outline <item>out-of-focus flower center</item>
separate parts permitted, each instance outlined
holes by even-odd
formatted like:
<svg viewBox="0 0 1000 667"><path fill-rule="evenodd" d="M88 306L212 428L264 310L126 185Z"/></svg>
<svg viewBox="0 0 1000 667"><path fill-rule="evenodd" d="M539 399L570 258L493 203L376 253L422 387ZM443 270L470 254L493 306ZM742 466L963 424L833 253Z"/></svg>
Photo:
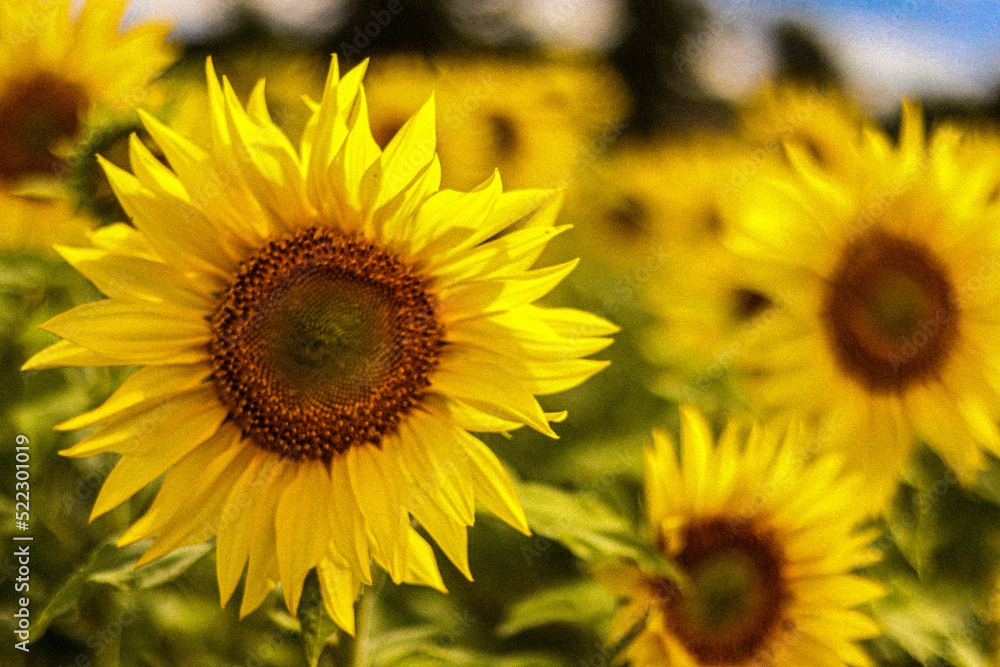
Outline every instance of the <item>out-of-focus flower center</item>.
<svg viewBox="0 0 1000 667"><path fill-rule="evenodd" d="M443 332L423 279L393 256L367 241L314 227L293 236L271 242L243 265L212 319L213 338L210 344L217 390L230 415L256 445L293 458L328 459L350 447L368 443L378 445L423 394L441 348Z"/></svg>
<svg viewBox="0 0 1000 667"><path fill-rule="evenodd" d="M663 609L668 627L700 664L713 665L743 664L771 642L780 627L787 595L782 573L784 558L779 546L769 535L761 534L750 523L726 517L717 517L692 523L685 531L684 547L674 560L688 576L688 585L683 593L671 580L663 579L653 583Z"/></svg>
<svg viewBox="0 0 1000 667"><path fill-rule="evenodd" d="M520 132L514 119L500 112L489 114L486 119L495 153L499 160L509 160L514 158L519 149L521 142Z"/></svg>
<svg viewBox="0 0 1000 667"><path fill-rule="evenodd" d="M25 177L57 174L63 169L64 161L53 153L62 141L76 139L81 129L83 115L88 105L88 99L82 87L48 72L38 72L29 77L10 80L0 94L0 181L13 182Z"/></svg>
<svg viewBox="0 0 1000 667"><path fill-rule="evenodd" d="M959 313L948 274L931 251L919 243L873 228L845 247L839 263L828 284L824 307L824 317L827 333L842 369L861 383L870 391L878 393L901 392L911 385L933 377L945 362L957 338Z"/></svg>

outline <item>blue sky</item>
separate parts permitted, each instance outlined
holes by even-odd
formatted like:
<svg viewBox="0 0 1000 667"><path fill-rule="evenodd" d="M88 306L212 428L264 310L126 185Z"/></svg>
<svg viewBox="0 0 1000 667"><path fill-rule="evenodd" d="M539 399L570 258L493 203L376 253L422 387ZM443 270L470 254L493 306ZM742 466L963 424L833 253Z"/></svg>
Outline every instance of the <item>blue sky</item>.
<svg viewBox="0 0 1000 667"><path fill-rule="evenodd" d="M974 99L992 93L1000 83L1000 4L994 0L908 0L888 3L871 0L705 0L718 20L701 49L703 60L698 66L709 88L721 95L737 98L755 87L772 68L768 27L781 18L791 18L813 27L839 63L854 93L877 111L898 106L901 95L947 95ZM617 0L490 0L503 7L522 7L522 25L561 46L601 47L613 40ZM196 34L219 24L230 0L133 0L129 13L132 20L150 16L173 19L181 33ZM330 0L253 0L255 4L288 24L315 24L318 7L331 5Z"/></svg>
<svg viewBox="0 0 1000 667"><path fill-rule="evenodd" d="M765 0L757 3L740 0L708 0L721 27L715 28L714 48L706 49L705 78L723 95L738 96L754 86L770 69L767 28L779 19L790 18L812 27L839 63L853 91L870 106L883 112L897 106L902 95L936 96L943 95L976 99L992 93L1000 83L1000 5L982 0L879 2L871 0L835 0L831 2L800 0Z"/></svg>

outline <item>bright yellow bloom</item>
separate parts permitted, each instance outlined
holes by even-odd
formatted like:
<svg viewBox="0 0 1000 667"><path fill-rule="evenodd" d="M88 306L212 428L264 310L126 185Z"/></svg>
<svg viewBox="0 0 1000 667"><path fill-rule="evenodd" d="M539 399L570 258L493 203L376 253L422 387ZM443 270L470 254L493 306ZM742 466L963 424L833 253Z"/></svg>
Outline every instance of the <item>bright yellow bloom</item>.
<svg viewBox="0 0 1000 667"><path fill-rule="evenodd" d="M865 513L856 501L860 478L843 479L833 458L808 461L810 440L803 428L730 422L716 446L707 422L693 409L681 408L680 451L668 437L656 435L654 448L646 450L644 495L654 547L676 564L682 577L634 565L604 565L594 574L627 602L616 614L610 631L612 641L619 641L638 625L641 629L622 654L636 667L659 665L690 667L717 665L769 667L861 666L873 664L855 642L881 634L874 622L855 608L882 595L882 586L851 572L879 560L878 552L869 546L873 533L855 530Z"/></svg>
<svg viewBox="0 0 1000 667"><path fill-rule="evenodd" d="M898 146L872 127L842 139L856 156L842 169L826 170L807 146L793 142L787 146L790 168L750 180L734 204L732 249L739 255L752 287L776 304L764 330L741 346L733 361L749 400L761 409L803 413L818 421L830 444L846 449L849 460L870 475L874 508L890 494L918 439L924 439L966 481L985 464L981 448L1000 454L1000 328L996 308L1000 282L997 259L1000 254L1000 203L997 189L1000 160L978 146L965 147L961 130L951 126L938 127L927 145L919 106L905 103Z"/></svg>
<svg viewBox="0 0 1000 667"><path fill-rule="evenodd" d="M288 609L296 611L306 573L317 568L327 610L340 627L353 632L353 602L361 585L371 583L371 558L397 582L414 582L444 589L432 549L410 523L414 518L467 577L466 527L473 523L476 501L514 527L529 530L517 493L499 460L471 432L503 432L526 425L553 437L550 423L563 415L543 413L535 397L576 386L607 363L580 358L604 348L615 326L583 312L534 306L576 263L530 269L550 238L566 229L553 226L560 197L549 191L502 192L496 175L470 193L439 189L440 167L435 153L433 98L381 150L370 135L361 65L341 78L335 59L298 151L270 119L259 84L244 110L226 79L221 86L209 61L210 134L194 142L143 113L143 122L173 168L168 170L136 137L130 144L133 175L105 162L109 179L136 228L116 224L93 233L90 248L61 248L62 255L110 297L57 316L42 326L65 339L28 360L27 369L67 365L143 365L100 407L61 425L65 430L103 425L64 453L79 458L110 451L123 454L95 502L94 517L112 508L169 470L152 507L119 539L121 544L156 537L139 562L149 562L177 548L215 538L222 603L229 599L247 567L241 616L253 611L280 581Z"/></svg>
<svg viewBox="0 0 1000 667"><path fill-rule="evenodd" d="M118 26L126 4L115 0L86 0L76 17L71 16L70 0L5 0L0 6L0 200L0 218L15 221L0 232L0 248L49 250L54 242L77 243L94 222L85 217L74 217L68 204L44 204L37 201L39 197L65 198L60 184L72 166L68 160L97 122L129 111L142 100L148 82L174 60L174 51L164 43L169 27L149 23L118 34ZM32 192L30 200L16 197L19 192ZM31 216L30 225L17 224Z"/></svg>
<svg viewBox="0 0 1000 667"><path fill-rule="evenodd" d="M765 325L772 301L749 281L744 267L721 245L733 226L733 201L744 189L784 171L787 165L786 143L806 148L821 169L850 178L859 157L856 139L870 124L853 104L837 92L770 84L738 110L737 131L731 136L709 137L675 143L669 150L662 150L656 169L642 168L642 162L619 169L620 179L635 191L646 182L643 208L656 212L657 226L661 245L673 241L671 257L653 275L646 293L647 303L659 320L646 337L645 352L660 369L657 390L685 402L716 405L728 383L734 359L755 339L766 338ZM591 201L600 195L583 194Z"/></svg>

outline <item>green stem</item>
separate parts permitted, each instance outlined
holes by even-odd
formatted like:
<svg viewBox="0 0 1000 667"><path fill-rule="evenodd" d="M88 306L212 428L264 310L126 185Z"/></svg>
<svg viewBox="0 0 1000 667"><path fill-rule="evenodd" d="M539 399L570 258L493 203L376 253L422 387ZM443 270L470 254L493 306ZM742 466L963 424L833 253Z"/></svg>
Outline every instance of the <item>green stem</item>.
<svg viewBox="0 0 1000 667"><path fill-rule="evenodd" d="M370 663L370 633L373 611L378 593L385 577L381 570L376 571L373 567L372 577L373 581L371 586L365 587L356 605L355 633L350 665L354 667L367 667Z"/></svg>

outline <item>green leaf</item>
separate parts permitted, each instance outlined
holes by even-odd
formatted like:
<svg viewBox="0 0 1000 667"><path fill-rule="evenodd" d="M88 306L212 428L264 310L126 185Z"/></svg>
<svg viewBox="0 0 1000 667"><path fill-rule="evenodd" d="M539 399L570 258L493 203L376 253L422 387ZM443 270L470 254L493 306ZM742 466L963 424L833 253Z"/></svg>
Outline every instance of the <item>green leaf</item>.
<svg viewBox="0 0 1000 667"><path fill-rule="evenodd" d="M640 560L648 560L647 549L636 539L631 523L593 495L585 493L572 493L540 483L524 482L518 488L532 531L544 537L558 541L584 561L604 560L610 558L629 558Z"/></svg>
<svg viewBox="0 0 1000 667"><path fill-rule="evenodd" d="M509 637L526 630L559 623L579 625L588 628L599 627L609 620L616 606L616 598L591 580L585 580L557 588L546 589L515 604L508 612L506 618L496 631L501 637Z"/></svg>
<svg viewBox="0 0 1000 667"><path fill-rule="evenodd" d="M372 645L373 665L396 665L406 658L440 648L434 639L442 634L442 628L435 624L425 624L381 632L371 638Z"/></svg>
<svg viewBox="0 0 1000 667"><path fill-rule="evenodd" d="M899 578L893 581L894 589L890 594L873 605L873 614L885 631L885 635L900 645L905 651L922 664L931 664L943 660L956 667L988 667L993 664L985 655L982 635L989 625L970 610L968 593L957 590L952 586L928 587L916 579Z"/></svg>
<svg viewBox="0 0 1000 667"><path fill-rule="evenodd" d="M303 586L303 590L298 609L297 616L301 625L301 636L304 650L308 664L312 667L316 667L324 650L329 643L339 638L339 629L326 612L318 579L313 569L307 577Z"/></svg>
<svg viewBox="0 0 1000 667"><path fill-rule="evenodd" d="M65 614L77 611L84 588L88 583L98 583L110 585L125 591L147 588L163 584L179 576L212 548L208 543L179 549L156 561L136 569L134 564L146 547L145 542L119 548L110 540L97 547L86 564L70 577L52 597L46 607L39 616L36 627L35 641L41 637L53 620Z"/></svg>
<svg viewBox="0 0 1000 667"><path fill-rule="evenodd" d="M111 572L97 572L92 577L93 581L113 585L124 590L144 589L161 585L174 579L182 574L211 549L212 545L208 543L180 548L153 562L138 568L132 569L131 564ZM139 551L143 551L147 545L143 544Z"/></svg>
<svg viewBox="0 0 1000 667"><path fill-rule="evenodd" d="M534 653L524 653L508 655L496 655L463 647L449 647L426 645L422 646L413 646L403 655L390 662L379 661L374 663L379 666L408 667L437 666L460 667L480 667L487 665L498 667L563 667L565 663L553 656Z"/></svg>

